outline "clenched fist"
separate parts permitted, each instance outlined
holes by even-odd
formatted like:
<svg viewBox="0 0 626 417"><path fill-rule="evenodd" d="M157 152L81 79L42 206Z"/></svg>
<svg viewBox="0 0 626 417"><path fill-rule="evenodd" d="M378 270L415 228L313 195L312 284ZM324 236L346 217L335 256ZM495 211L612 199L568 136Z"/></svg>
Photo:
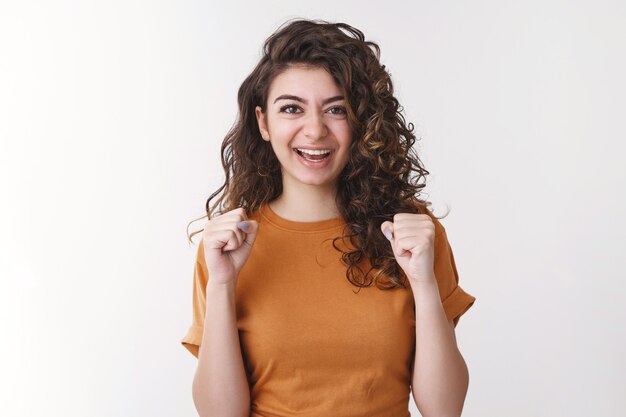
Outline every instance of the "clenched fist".
<svg viewBox="0 0 626 417"><path fill-rule="evenodd" d="M207 221L202 236L202 242L204 250L204 255L209 275L209 283L222 284L236 282L240 271L248 258L258 230L258 222L247 219L245 209L240 207L222 214Z"/></svg>
<svg viewBox="0 0 626 417"><path fill-rule="evenodd" d="M393 222L387 220L381 224L381 230L390 242L396 260L411 282L421 282L434 280L434 248L435 226L429 214L396 213L393 218Z"/></svg>

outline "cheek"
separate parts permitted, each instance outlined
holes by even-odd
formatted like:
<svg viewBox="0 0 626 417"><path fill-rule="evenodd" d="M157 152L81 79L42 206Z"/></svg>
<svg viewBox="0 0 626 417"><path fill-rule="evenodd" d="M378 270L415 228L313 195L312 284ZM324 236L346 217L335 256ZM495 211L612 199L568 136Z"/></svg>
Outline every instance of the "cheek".
<svg viewBox="0 0 626 417"><path fill-rule="evenodd" d="M274 149L275 153L282 154L288 154L291 143L292 144L295 134L293 130L283 125L279 127L277 126L274 130L270 131L271 142Z"/></svg>
<svg viewBox="0 0 626 417"><path fill-rule="evenodd" d="M347 120L344 120L339 123L336 123L332 128L334 135L338 140L342 146L349 146L351 142L352 136L351 130Z"/></svg>
<svg viewBox="0 0 626 417"><path fill-rule="evenodd" d="M285 161L290 155L289 151L288 151L283 143L273 138L271 144L272 142L272 146L275 156L281 161Z"/></svg>
<svg viewBox="0 0 626 417"><path fill-rule="evenodd" d="M279 120L281 119L273 121L275 122L271 126L270 133L272 137L278 140L288 140L299 128L298 124L296 120Z"/></svg>
<svg viewBox="0 0 626 417"><path fill-rule="evenodd" d="M346 142L341 144L342 148L343 148L337 162L343 167L345 167L345 166L349 160L351 155L351 147L350 142L348 139Z"/></svg>

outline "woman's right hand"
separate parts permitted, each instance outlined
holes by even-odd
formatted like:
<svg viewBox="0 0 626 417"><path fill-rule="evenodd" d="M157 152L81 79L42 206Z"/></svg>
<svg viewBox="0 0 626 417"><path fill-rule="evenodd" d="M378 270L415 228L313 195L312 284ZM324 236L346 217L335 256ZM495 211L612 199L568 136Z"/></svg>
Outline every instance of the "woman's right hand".
<svg viewBox="0 0 626 417"><path fill-rule="evenodd" d="M248 258L258 230L258 222L247 219L245 209L240 207L224 213L207 221L202 236L202 242L204 250L204 256L209 276L208 281L217 284L224 284L236 281L240 271ZM247 223L247 229L242 226Z"/></svg>

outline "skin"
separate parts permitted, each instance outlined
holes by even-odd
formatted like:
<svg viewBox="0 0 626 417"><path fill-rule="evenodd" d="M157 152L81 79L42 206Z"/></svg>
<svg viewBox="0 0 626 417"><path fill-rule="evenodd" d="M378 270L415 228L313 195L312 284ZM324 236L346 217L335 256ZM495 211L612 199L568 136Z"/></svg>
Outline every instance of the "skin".
<svg viewBox="0 0 626 417"><path fill-rule="evenodd" d="M348 162L350 145L353 139L345 113L345 97L331 102L324 101L342 95L341 89L326 70L314 67L298 66L289 69L277 76L270 86L266 113L257 105L255 112L262 138L270 143L281 165L284 193L270 204L271 209L283 218L294 221L308 222L325 220L339 216L335 200L339 174ZM382 233L388 230L389 240L398 263L409 279L416 304L416 355L411 377L413 396L417 406L423 416L460 416L467 391L469 378L466 365L457 347L453 321L446 318L434 274L434 224L427 214L396 213L392 221L385 221L381 226ZM333 150L332 162L323 169L311 169L301 164L293 147L321 147ZM298 96L303 100L281 99L284 95Z"/></svg>
<svg viewBox="0 0 626 417"><path fill-rule="evenodd" d="M346 99L340 99L324 104L325 100L344 95L328 72L321 68L295 67L287 70L276 77L271 84L268 95L267 108L264 114L258 105L255 111L262 138L270 143L281 165L283 184L283 194L270 203L270 207L279 215L289 220L306 222L319 221L339 216L335 200L337 189L337 179L348 160L352 135L345 112ZM301 163L293 148L306 146L332 149L331 161L327 167L320 169L308 168ZM279 99L284 95L290 95L302 98L307 103L292 99Z"/></svg>
<svg viewBox="0 0 626 417"><path fill-rule="evenodd" d="M462 411L469 383L469 375L467 366L458 348L453 321L447 320L445 311L442 304L434 271L434 254L435 226L430 216L426 214L397 213L392 220L381 223L381 230L389 239L396 260L408 277L413 294L416 308L416 349L411 381L414 401L423 417L438 416L460 416Z"/></svg>

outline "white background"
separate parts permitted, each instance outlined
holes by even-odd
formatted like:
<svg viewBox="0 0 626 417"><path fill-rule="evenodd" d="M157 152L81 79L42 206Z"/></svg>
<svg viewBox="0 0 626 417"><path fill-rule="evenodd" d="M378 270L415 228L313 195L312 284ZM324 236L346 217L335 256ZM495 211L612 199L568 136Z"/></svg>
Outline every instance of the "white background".
<svg viewBox="0 0 626 417"><path fill-rule="evenodd" d="M468 1L410 2L315 1L220 2L115 0L111 1L4 1L0 2L0 301L0 416L195 416L190 387L197 360L179 344L191 321L191 288L195 247L186 242L186 223L203 215L205 199L223 182L218 146L236 117L236 90L260 57L262 41L288 18L303 17L348 22L378 43L408 121L414 123L421 137L417 148L429 171L427 195L440 215L453 208L443 221L455 254L462 287L478 299L456 327L459 346L471 372L464 417L624 416L626 378L624 320L626 312L624 158L625 145L626 3L619 1ZM419 416L411 397L411 414Z"/></svg>

